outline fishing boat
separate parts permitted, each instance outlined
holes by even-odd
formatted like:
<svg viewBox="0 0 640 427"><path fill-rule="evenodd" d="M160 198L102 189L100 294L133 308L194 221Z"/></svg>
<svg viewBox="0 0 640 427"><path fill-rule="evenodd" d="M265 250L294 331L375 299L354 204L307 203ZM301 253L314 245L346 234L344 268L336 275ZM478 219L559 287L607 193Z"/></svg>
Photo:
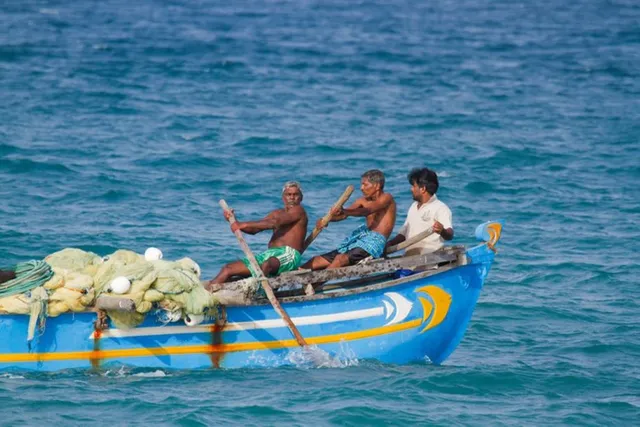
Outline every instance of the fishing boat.
<svg viewBox="0 0 640 427"><path fill-rule="evenodd" d="M422 255L387 257L344 268L314 272L304 270L284 274L267 280L282 307L308 345L334 356L346 355L360 359L374 359L385 363L400 364L419 361L441 364L455 349L463 337L495 255L495 246L501 236L503 221L491 221L478 226L475 235L482 243L474 247L448 246L434 253ZM29 324L29 315L0 314L0 370L25 370L54 371L76 368L105 368L117 366L180 369L270 367L294 363L290 355L299 348L291 330L266 299L258 299L245 304L220 306L216 315L200 323L191 321L170 322L151 312L137 328L117 329L99 311L65 314L48 319L43 333L29 345L25 340Z"/></svg>

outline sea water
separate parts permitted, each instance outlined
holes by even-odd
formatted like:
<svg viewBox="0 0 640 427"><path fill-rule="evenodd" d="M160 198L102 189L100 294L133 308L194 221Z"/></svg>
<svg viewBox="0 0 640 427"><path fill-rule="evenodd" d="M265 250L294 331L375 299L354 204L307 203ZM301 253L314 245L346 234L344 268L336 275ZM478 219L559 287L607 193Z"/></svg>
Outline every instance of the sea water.
<svg viewBox="0 0 640 427"><path fill-rule="evenodd" d="M10 265L74 246L106 255L121 247L141 252L152 245L161 249L166 260L192 256L208 278L241 253L217 203L223 197L241 220L258 219L281 204L280 193L284 181L300 180L311 221L323 215L348 184L357 185L366 169L380 168L387 176L386 188L398 201L397 232L412 200L406 176L412 167L432 167L440 176L439 198L452 207L456 244L473 244L473 228L488 219L505 218L506 224L496 259L463 341L442 367L422 361L400 367L356 358L346 347L341 360L321 368L292 353L293 366L272 369L180 371L115 369L98 372L0 373L0 425L120 425L277 425L550 425L632 425L640 420L640 270L637 253L640 231L640 4L630 0L558 1L454 0L407 2L325 0L319 1L30 1L4 0L0 5L0 265ZM332 249L359 221L350 219L324 230L305 257ZM247 239L254 251L265 247L269 235L265 233Z"/></svg>

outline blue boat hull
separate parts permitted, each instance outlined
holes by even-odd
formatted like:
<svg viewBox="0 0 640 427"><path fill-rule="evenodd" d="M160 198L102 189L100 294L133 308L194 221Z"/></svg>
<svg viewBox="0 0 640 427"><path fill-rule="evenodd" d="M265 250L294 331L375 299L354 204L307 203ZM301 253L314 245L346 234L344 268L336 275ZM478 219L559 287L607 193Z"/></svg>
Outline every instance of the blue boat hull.
<svg viewBox="0 0 640 427"><path fill-rule="evenodd" d="M9 369L53 371L74 368L94 368L120 365L179 369L261 367L270 367L294 363L293 357L299 349L290 331L269 304L226 308L227 324L218 326L212 321L189 327L180 322L164 324L151 312L139 327L128 330L108 329L95 331L96 313L67 314L47 319L44 333L28 346L26 340L29 317L24 315L0 315L0 371ZM433 272L421 273L372 286L368 290L349 292L343 296L318 295L304 301L283 301L283 306L309 344L314 345L334 356L361 359L375 359L387 363L400 364L423 360L440 364L452 353L463 337L494 256L486 244L467 251L468 264Z"/></svg>

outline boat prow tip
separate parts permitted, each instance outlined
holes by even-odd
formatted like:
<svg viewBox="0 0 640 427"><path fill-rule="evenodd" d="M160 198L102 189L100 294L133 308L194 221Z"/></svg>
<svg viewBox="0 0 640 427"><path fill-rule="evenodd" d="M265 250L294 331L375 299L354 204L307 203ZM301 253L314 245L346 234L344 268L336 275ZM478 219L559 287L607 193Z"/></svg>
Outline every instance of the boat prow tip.
<svg viewBox="0 0 640 427"><path fill-rule="evenodd" d="M496 220L488 221L480 225L476 228L475 233L476 239L483 242L487 242L487 246L492 249L494 249L495 244L499 241L503 227L504 227L505 221L504 219L498 219Z"/></svg>

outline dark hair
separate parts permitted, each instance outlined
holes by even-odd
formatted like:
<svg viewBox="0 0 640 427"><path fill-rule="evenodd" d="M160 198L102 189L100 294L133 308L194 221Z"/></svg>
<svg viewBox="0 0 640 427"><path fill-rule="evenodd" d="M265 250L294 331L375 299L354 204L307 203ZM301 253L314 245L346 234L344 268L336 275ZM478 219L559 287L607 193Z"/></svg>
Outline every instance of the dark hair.
<svg viewBox="0 0 640 427"><path fill-rule="evenodd" d="M415 168L407 175L410 184L417 184L418 186L426 189L426 191L432 195L436 194L439 187L439 183L437 175L434 171L428 168Z"/></svg>
<svg viewBox="0 0 640 427"><path fill-rule="evenodd" d="M369 170L362 174L361 178L365 178L366 179L373 184L380 184L380 189L382 190L384 189L385 179L383 172L379 170L375 169L371 170Z"/></svg>

